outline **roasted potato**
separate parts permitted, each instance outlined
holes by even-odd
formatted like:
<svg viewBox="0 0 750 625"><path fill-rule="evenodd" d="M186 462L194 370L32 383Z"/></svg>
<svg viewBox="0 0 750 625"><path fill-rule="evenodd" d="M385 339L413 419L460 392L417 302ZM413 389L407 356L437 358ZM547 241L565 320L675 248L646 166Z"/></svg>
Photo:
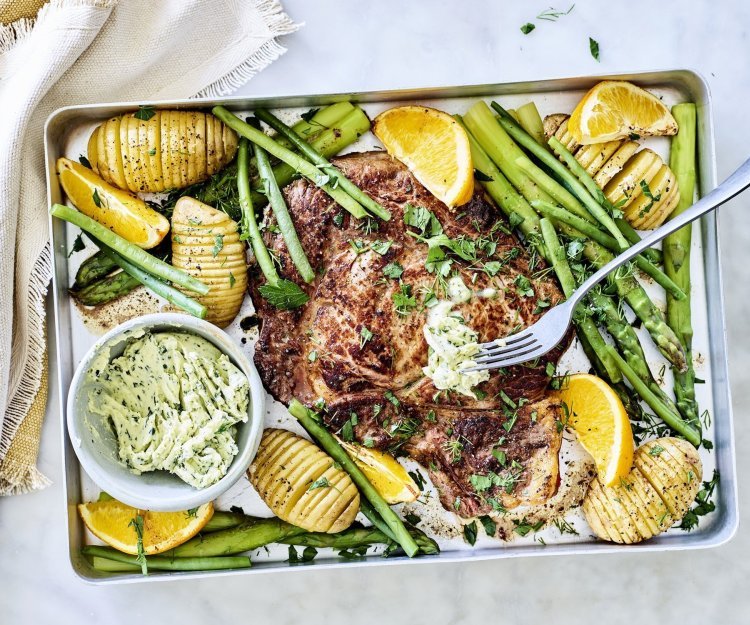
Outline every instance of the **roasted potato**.
<svg viewBox="0 0 750 625"><path fill-rule="evenodd" d="M360 497L358 490L347 473L336 467L333 459L311 442L287 430L275 429L265 429L258 452L248 471L248 478L264 501L279 518L309 531L331 533L339 532L350 526L359 511Z"/></svg>
<svg viewBox="0 0 750 625"><path fill-rule="evenodd" d="M142 109L148 113L124 114L110 119L96 127L88 142L88 158L92 167L105 181L133 192L158 192L182 188L204 180L220 170L232 160L237 150L238 140L236 133L211 114L195 111L175 111Z"/></svg>
<svg viewBox="0 0 750 625"><path fill-rule="evenodd" d="M197 298L207 309L207 320L220 327L228 325L238 313L243 301L247 285L247 275L245 245L240 239L238 224L221 211L215 209L193 198L185 196L176 201L173 213L171 227L172 251L172 264L211 287L208 294ZM194 293L185 291L190 297L195 297Z"/></svg>
<svg viewBox="0 0 750 625"><path fill-rule="evenodd" d="M642 541L662 533L681 520L689 509L700 487L702 476L702 464L696 449L689 443L681 439L669 437L653 440L643 444L635 452L633 469L617 486L607 487L597 478L591 482L583 504L584 514L593 531L599 538L619 543L630 544Z"/></svg>
<svg viewBox="0 0 750 625"><path fill-rule="evenodd" d="M679 189L673 172L656 153L646 148L639 151L639 143L625 139L580 146L568 130L568 115L556 114L545 117L544 123L546 137L555 136L575 157L597 184L603 189L608 200L624 213L625 219L634 227L640 229L655 229L667 219L679 202Z"/></svg>

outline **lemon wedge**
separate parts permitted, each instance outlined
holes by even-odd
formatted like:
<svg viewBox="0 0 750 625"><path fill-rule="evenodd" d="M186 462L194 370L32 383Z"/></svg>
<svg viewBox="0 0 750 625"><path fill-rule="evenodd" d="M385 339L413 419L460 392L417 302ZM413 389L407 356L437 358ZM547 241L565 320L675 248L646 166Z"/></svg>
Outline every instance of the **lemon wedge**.
<svg viewBox="0 0 750 625"><path fill-rule="evenodd" d="M593 375L585 374L571 375L566 387L560 391L561 398L567 407L568 415L568 424L575 432L580 443L593 458L597 467L599 478L605 486L613 486L629 474L633 463L634 444L630 421L621 400L613 389L601 379Z"/></svg>
<svg viewBox="0 0 750 625"><path fill-rule="evenodd" d="M134 555L138 555L138 535L135 525L139 516L142 520L142 545L146 556L165 552L185 542L196 535L209 521L215 511L211 502L189 511L167 512L156 512L139 510L113 499L102 500L78 505L78 511L86 527L96 536L109 545L122 552Z"/></svg>
<svg viewBox="0 0 750 625"><path fill-rule="evenodd" d="M403 106L387 110L376 117L373 124L373 131L389 153L408 167L420 183L447 206L454 207L467 203L473 195L474 183L474 174L468 137L460 124L449 115L436 109L423 106Z"/></svg>
<svg viewBox="0 0 750 625"><path fill-rule="evenodd" d="M678 129L677 123L668 108L662 101L644 89L625 81L603 81L594 86L577 105L568 121L568 129L578 143L585 145L626 138L634 134L639 136L672 135L676 134Z"/></svg>

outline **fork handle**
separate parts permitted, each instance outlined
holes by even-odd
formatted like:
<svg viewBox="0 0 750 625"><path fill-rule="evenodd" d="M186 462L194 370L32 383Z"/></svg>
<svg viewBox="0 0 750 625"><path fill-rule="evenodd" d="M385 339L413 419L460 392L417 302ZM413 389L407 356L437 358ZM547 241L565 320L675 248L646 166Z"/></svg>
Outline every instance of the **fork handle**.
<svg viewBox="0 0 750 625"><path fill-rule="evenodd" d="M571 307L577 303L597 284L613 271L663 239L667 236L718 207L750 187L750 159L748 159L720 185L689 208L670 220L636 244L621 253L615 258L597 271L581 284L568 301Z"/></svg>

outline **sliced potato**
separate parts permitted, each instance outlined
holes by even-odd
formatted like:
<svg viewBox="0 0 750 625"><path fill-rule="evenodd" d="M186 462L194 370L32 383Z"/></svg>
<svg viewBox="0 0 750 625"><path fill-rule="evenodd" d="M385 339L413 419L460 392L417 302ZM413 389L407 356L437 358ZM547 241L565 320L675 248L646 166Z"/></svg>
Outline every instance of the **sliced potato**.
<svg viewBox="0 0 750 625"><path fill-rule="evenodd" d="M583 504L584 513L594 533L602 539L620 543L630 544L650 538L663 532L683 518L689 509L700 487L702 476L702 465L696 449L682 439L667 437L653 440L643 444L635 452L633 470L617 486L605 487L598 478L592 481Z"/></svg>
<svg viewBox="0 0 750 625"><path fill-rule="evenodd" d="M350 526L359 511L360 497L358 490L347 473L336 467L333 459L311 442L292 432L278 429L265 429L256 457L248 470L248 478L264 501L279 518L309 531L332 533L340 532Z"/></svg>
<svg viewBox="0 0 750 625"><path fill-rule="evenodd" d="M120 188L136 192L158 192L185 187L204 180L224 167L234 158L238 144L237 134L212 115L199 111L154 111L151 116L128 114L112 118L96 127L88 142L88 157L93 169L106 181Z"/></svg>
<svg viewBox="0 0 750 625"><path fill-rule="evenodd" d="M190 274L210 287L209 293L196 298L207 307L207 320L220 327L225 327L234 319L242 305L247 287L247 275L244 243L239 240L238 225L224 213L185 195L176 202L172 217L172 264ZM189 293L190 297L195 297L195 293Z"/></svg>
<svg viewBox="0 0 750 625"><path fill-rule="evenodd" d="M624 166L637 151L640 145L633 141L625 141L617 150L601 167L594 175L594 179L598 186L603 189Z"/></svg>

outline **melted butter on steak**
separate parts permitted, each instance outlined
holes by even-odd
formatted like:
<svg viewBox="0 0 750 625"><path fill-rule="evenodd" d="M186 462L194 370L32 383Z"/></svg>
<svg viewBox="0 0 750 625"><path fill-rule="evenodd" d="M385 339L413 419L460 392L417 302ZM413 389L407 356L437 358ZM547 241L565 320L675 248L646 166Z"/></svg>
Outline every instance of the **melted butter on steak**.
<svg viewBox="0 0 750 625"><path fill-rule="evenodd" d="M428 246L409 235L403 217L406 204L427 208L437 217L449 238L465 237L492 242L494 250L471 267L456 258L452 267L475 292L490 288L498 290L496 298L475 298L454 308L478 334L481 343L533 324L543 312L539 300L554 306L562 297L554 282L547 277L531 278L540 267L531 268L529 256L506 228L493 228L502 216L478 185L472 201L453 212L423 188L402 164L381 152L352 154L335 160L347 177L392 212L390 222L378 221L376 231L368 232L364 222L352 219L320 189L301 179L283 189L299 237L318 278L306 286L295 270L280 234L265 230L266 243L279 260L283 277L296 281L311 297L303 308L282 312L270 306L256 291L263 277L253 279L253 296L262 324L254 358L267 389L285 405L294 397L309 405L322 398L327 407L325 417L330 429L351 428L354 438L375 447L409 455L425 467L437 488L444 507L466 517L517 506L544 503L558 487L558 453L561 439L558 402L548 394L547 362L555 364L563 350L562 346L536 362L496 373L478 387L480 400L438 391L421 372L427 361L427 346L422 334L426 315L421 304L424 294L435 288L436 278L424 268ZM392 299L404 283L420 305L406 315L397 311ZM383 276L383 267L396 261L404 268L400 281ZM520 275L531 280L534 296L524 295L515 283ZM369 248L375 241L390 241L390 247L383 256ZM494 275L481 269L486 261L499 261L503 268ZM491 476L491 485L479 479L474 476Z"/></svg>

